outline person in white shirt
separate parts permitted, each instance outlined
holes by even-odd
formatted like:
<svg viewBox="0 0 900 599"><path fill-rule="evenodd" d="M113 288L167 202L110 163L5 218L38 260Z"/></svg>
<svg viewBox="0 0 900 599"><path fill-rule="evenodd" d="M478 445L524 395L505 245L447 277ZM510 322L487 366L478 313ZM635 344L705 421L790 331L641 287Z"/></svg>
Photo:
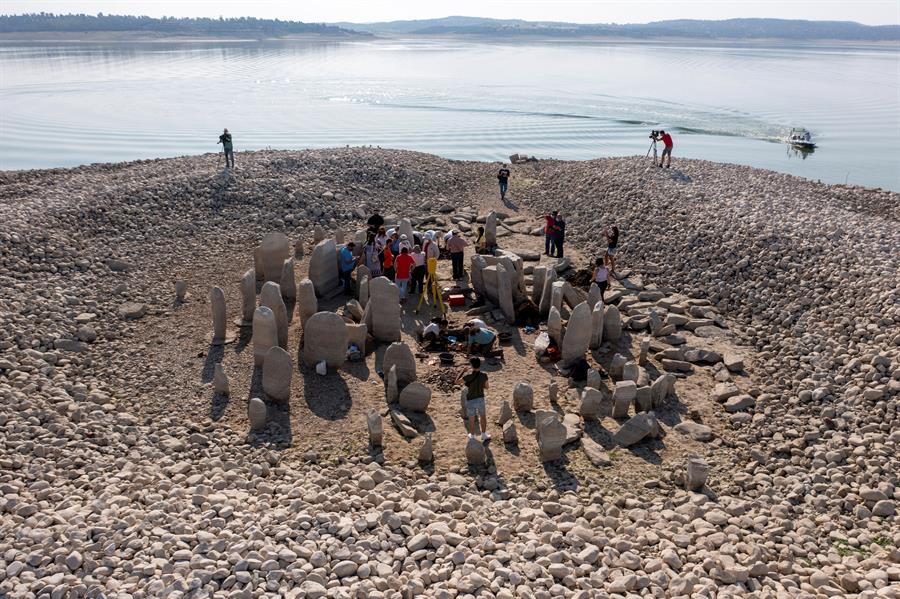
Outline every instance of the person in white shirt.
<svg viewBox="0 0 900 599"><path fill-rule="evenodd" d="M410 294L422 293L424 290L424 281L427 270L426 263L426 257L419 245L413 246L411 255L414 261L414 266L412 274L412 280Z"/></svg>
<svg viewBox="0 0 900 599"><path fill-rule="evenodd" d="M601 294L601 301L605 302L604 297L605 292L609 286L608 280L609 274L609 270L605 264L603 257L598 257L595 261L595 268L593 274L593 280L599 287Z"/></svg>

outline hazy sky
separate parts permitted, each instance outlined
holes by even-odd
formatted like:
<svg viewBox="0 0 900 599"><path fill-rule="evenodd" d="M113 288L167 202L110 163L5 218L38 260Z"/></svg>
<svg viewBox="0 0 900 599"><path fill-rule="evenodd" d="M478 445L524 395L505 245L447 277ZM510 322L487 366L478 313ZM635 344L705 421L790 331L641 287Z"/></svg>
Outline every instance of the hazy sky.
<svg viewBox="0 0 900 599"><path fill-rule="evenodd" d="M535 20L555 20L575 22L636 23L679 18L722 19L741 17L763 17L820 20L850 20L868 24L900 24L900 0L695 0L691 1L631 0L460 0L447 1L427 0L102 0L1 0L0 12L9 14L29 12L137 14L152 16L251 16L313 22L338 21L364 22L429 18L458 15Z"/></svg>

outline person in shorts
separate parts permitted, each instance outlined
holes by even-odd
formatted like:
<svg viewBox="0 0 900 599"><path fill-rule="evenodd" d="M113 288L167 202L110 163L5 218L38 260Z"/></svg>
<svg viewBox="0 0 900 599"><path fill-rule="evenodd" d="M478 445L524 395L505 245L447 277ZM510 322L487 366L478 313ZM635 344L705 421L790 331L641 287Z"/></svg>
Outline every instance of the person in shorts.
<svg viewBox="0 0 900 599"><path fill-rule="evenodd" d="M663 161L666 161L665 168L669 168L671 165L671 156L673 148L673 141L671 135L660 129L659 133L664 144L664 148L658 166L663 168Z"/></svg>
<svg viewBox="0 0 900 599"><path fill-rule="evenodd" d="M487 432L487 426L485 392L489 387L488 377L481 369L481 360L477 357L470 358L471 372L467 374L462 374L457 378L457 382L461 381L467 386L466 406L465 406L469 439L475 437L475 430L476 420L480 415L481 435L481 441L488 441L491 437Z"/></svg>
<svg viewBox="0 0 900 599"><path fill-rule="evenodd" d="M619 231L618 227L614 225L612 228L605 231L605 235L607 240L607 250L605 256L605 260L609 265L610 274L615 274L615 263L618 250L619 236Z"/></svg>
<svg viewBox="0 0 900 599"><path fill-rule="evenodd" d="M601 294L601 301L605 302L604 295L609 286L608 278L609 276L609 270L606 266L603 257L598 257L595 261L595 267L593 273L593 282L597 284Z"/></svg>
<svg viewBox="0 0 900 599"><path fill-rule="evenodd" d="M508 189L508 183L510 175L510 170L504 166L499 169L498 174L497 175L500 193L500 197L501 201L505 201L505 197Z"/></svg>

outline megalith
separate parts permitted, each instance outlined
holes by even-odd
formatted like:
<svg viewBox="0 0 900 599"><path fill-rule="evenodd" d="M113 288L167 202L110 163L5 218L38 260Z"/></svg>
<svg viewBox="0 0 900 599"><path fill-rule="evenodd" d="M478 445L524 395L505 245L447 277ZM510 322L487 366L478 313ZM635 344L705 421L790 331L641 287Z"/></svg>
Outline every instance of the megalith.
<svg viewBox="0 0 900 599"><path fill-rule="evenodd" d="M319 223L314 226L313 236L313 240L314 244L317 244L325 239L326 235L326 231Z"/></svg>
<svg viewBox="0 0 900 599"><path fill-rule="evenodd" d="M262 267L265 281L271 281L280 284L284 261L290 254L290 245L288 239L283 233L277 232L271 232L263 237L260 246Z"/></svg>
<svg viewBox="0 0 900 599"><path fill-rule="evenodd" d="M369 442L372 447L381 447L383 440L383 423L381 414L376 409L370 409L367 413L367 426L369 438Z"/></svg>
<svg viewBox="0 0 900 599"><path fill-rule="evenodd" d="M262 252L262 246L257 246L254 250L253 256L254 260L254 270L255 276L257 281L265 281L265 271L263 263Z"/></svg>
<svg viewBox="0 0 900 599"><path fill-rule="evenodd" d="M551 305L553 283L557 281L557 273L553 268L547 270L541 295L539 307L541 315L545 318L549 313Z"/></svg>
<svg viewBox="0 0 900 599"><path fill-rule="evenodd" d="M219 286L215 286L211 289L210 296L210 301L213 325L212 345L220 345L226 343L227 332L226 309L224 292Z"/></svg>
<svg viewBox="0 0 900 599"><path fill-rule="evenodd" d="M386 372L390 370L392 366L396 366L397 370L398 384L403 385L409 384L417 379L415 358L411 349L406 343L400 342L393 342L385 351L382 364L382 371Z"/></svg>
<svg viewBox="0 0 900 599"><path fill-rule="evenodd" d="M242 316L238 323L241 327L252 326L253 314L256 307L256 275L254 269L249 269L244 274L240 282L240 286L242 301Z"/></svg>
<svg viewBox="0 0 900 599"><path fill-rule="evenodd" d="M254 355L254 363L258 366L262 366L266 355L270 348L278 345L277 332L277 326L274 312L269 308L265 306L260 306L254 311L252 334L252 340Z"/></svg>
<svg viewBox="0 0 900 599"><path fill-rule="evenodd" d="M357 284L358 301L363 308L367 307L369 296L369 286L370 276L367 274L361 274L357 273Z"/></svg>
<svg viewBox="0 0 900 599"><path fill-rule="evenodd" d="M618 308L613 305L609 305L605 308L603 328L603 338L613 341L617 341L620 339L622 331L622 323L620 314Z"/></svg>
<svg viewBox="0 0 900 599"><path fill-rule="evenodd" d="M434 460L433 448L432 433L430 432L426 432L424 440L419 452L418 458L418 462L423 465L427 464L431 464Z"/></svg>
<svg viewBox="0 0 900 599"><path fill-rule="evenodd" d="M215 365L213 381L213 389L215 394L226 396L230 396L229 380L222 364L217 362Z"/></svg>
<svg viewBox="0 0 900 599"><path fill-rule="evenodd" d="M332 239L326 239L316 244L312 252L309 263L309 278L313 283L316 292L319 297L327 296L339 286L338 262L336 245Z"/></svg>
<svg viewBox="0 0 900 599"><path fill-rule="evenodd" d="M563 280L557 280L552 283L551 288L551 297L550 304L551 308L554 307L561 312L563 307L563 303L565 287L567 283Z"/></svg>
<svg viewBox="0 0 900 599"><path fill-rule="evenodd" d="M540 411L536 414L535 421L535 427L540 455L540 460L543 462L555 460L561 458L561 451L567 437L567 432L565 427L560 420L559 416L556 412L552 411Z"/></svg>
<svg viewBox="0 0 900 599"><path fill-rule="evenodd" d="M484 238L486 247L492 247L497 245L497 214L493 211L487 215L484 228Z"/></svg>
<svg viewBox="0 0 900 599"><path fill-rule="evenodd" d="M540 306L543 289L547 273L547 268L544 266L535 266L532 273L532 291L531 298L535 305Z"/></svg>
<svg viewBox="0 0 900 599"><path fill-rule="evenodd" d="M367 319L366 323L373 337L377 340L383 342L390 342L399 341L401 336L401 312L399 300L399 290L387 277L378 277L369 282L369 301L367 305Z"/></svg>
<svg viewBox="0 0 900 599"><path fill-rule="evenodd" d="M307 367L312 367L324 360L329 368L338 368L345 362L348 345L348 334L345 322L340 316L332 312L322 311L315 314L308 319L304 331L303 361Z"/></svg>
<svg viewBox="0 0 900 599"><path fill-rule="evenodd" d="M601 391L591 387L587 387L582 391L581 399L580 412L583 418L588 419L595 419L601 415L603 403L603 395Z"/></svg>
<svg viewBox="0 0 900 599"><path fill-rule="evenodd" d="M385 375L384 382L385 380L385 394L387 403L390 404L395 403L399 401L399 386L396 366L392 366Z"/></svg>
<svg viewBox="0 0 900 599"><path fill-rule="evenodd" d="M470 257L470 277L472 286L478 296L486 297L486 290L483 271L488 266L483 256L475 254Z"/></svg>
<svg viewBox="0 0 900 599"><path fill-rule="evenodd" d="M318 302L314 285L310 279L305 278L299 282L297 290L297 308L301 324L301 326L305 329L308 319L318 311Z"/></svg>
<svg viewBox="0 0 900 599"><path fill-rule="evenodd" d="M297 295L297 285L295 276L294 259L292 258L288 258L284 260L280 281L280 285L282 296L287 299L295 299Z"/></svg>
<svg viewBox="0 0 900 599"><path fill-rule="evenodd" d="M484 465L486 461L486 452L483 444L478 440L474 438L469 438L466 445L465 450L467 461L470 465Z"/></svg>
<svg viewBox="0 0 900 599"><path fill-rule="evenodd" d="M269 349L265 356L263 364L262 387L268 397L280 403L286 403L290 400L293 365L290 354L280 347L276 346Z"/></svg>
<svg viewBox="0 0 900 599"><path fill-rule="evenodd" d="M559 311L555 306L551 306L548 316L547 325L547 332L550 338L560 347L562 343L562 319Z"/></svg>
<svg viewBox="0 0 900 599"><path fill-rule="evenodd" d="M254 431L258 431L265 427L267 420L267 408L265 403L261 398L254 397L249 400L248 405L248 416L250 421L251 429Z"/></svg>
<svg viewBox="0 0 900 599"><path fill-rule="evenodd" d="M568 323L562 345L562 362L564 366L569 366L579 359L583 358L588 349L591 338L591 312L587 302L581 302L573 310Z"/></svg>
<svg viewBox="0 0 900 599"><path fill-rule="evenodd" d="M400 220L398 229L400 235L406 235L409 242L411 245L413 242L413 229L409 218L404 218Z"/></svg>
<svg viewBox="0 0 900 599"><path fill-rule="evenodd" d="M419 382L411 382L403 388L399 395L399 404L404 408L414 412L425 413L430 403L432 395L431 389Z"/></svg>
<svg viewBox="0 0 900 599"><path fill-rule="evenodd" d="M589 307L593 310L597 303L602 301L600 289L596 282L592 282L589 289L587 300Z"/></svg>
<svg viewBox="0 0 900 599"><path fill-rule="evenodd" d="M288 329L288 322L286 306L281 296L280 285L271 281L267 281L263 286L260 293L260 305L270 308L275 316L277 331L277 344L281 347L287 349Z"/></svg>
<svg viewBox="0 0 900 599"><path fill-rule="evenodd" d="M367 326L364 324L346 324L348 335L348 346L355 344L361 353L366 353Z"/></svg>
<svg viewBox="0 0 900 599"><path fill-rule="evenodd" d="M598 349L603 341L603 332L604 324L605 306L602 301L598 301L594 306L591 315L591 336L590 349Z"/></svg>
<svg viewBox="0 0 900 599"><path fill-rule="evenodd" d="M613 405L612 418L628 418L629 410L633 403L637 393L637 387L634 381L619 381L616 384L613 396Z"/></svg>
<svg viewBox="0 0 900 599"><path fill-rule="evenodd" d="M526 382L518 382L514 388L513 393L513 407L518 412L530 412L533 410L534 398L533 388Z"/></svg>
<svg viewBox="0 0 900 599"><path fill-rule="evenodd" d="M689 457L686 465L684 478L685 486L688 490L693 491L701 489L707 482L709 471L709 466L705 459L694 457Z"/></svg>
<svg viewBox="0 0 900 599"><path fill-rule="evenodd" d="M497 292L500 307L504 314L508 323L511 324L515 323L515 312L513 300L513 292L509 276L506 269L502 263L496 264L497 274Z"/></svg>

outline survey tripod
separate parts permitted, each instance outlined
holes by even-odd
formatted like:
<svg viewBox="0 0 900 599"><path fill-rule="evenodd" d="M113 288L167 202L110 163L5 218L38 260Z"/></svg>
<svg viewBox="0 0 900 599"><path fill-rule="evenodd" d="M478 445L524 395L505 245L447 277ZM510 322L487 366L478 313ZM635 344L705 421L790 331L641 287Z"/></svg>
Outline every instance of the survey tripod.
<svg viewBox="0 0 900 599"><path fill-rule="evenodd" d="M438 307L442 316L446 313L446 307L443 301L441 291L438 283L436 274L437 264L437 259L433 258L429 258L426 262L427 274L424 289L421 290L420 297L414 313L419 314L422 303L430 292L433 300L433 305Z"/></svg>

